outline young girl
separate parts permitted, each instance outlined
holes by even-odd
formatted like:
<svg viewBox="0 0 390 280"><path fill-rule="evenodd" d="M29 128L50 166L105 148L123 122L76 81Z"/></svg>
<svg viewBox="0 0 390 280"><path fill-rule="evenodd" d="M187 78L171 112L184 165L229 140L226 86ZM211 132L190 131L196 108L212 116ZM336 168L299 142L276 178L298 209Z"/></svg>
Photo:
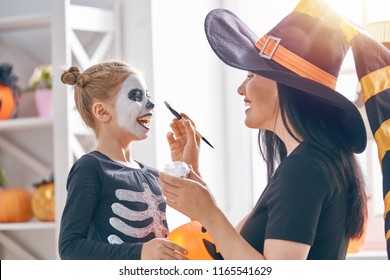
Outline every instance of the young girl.
<svg viewBox="0 0 390 280"><path fill-rule="evenodd" d="M81 73L79 68L72 66L61 75L62 82L73 86L76 106L85 123L94 131L97 139L97 148L76 161L70 171L67 183L68 196L62 217L59 241L59 254L62 259L184 259L178 252L185 253L184 249L166 239L168 228L166 220L166 203L157 180L157 171L134 160L131 154L131 142L145 139L149 133L153 104L143 78L127 65L120 62L110 62L94 65Z"/></svg>

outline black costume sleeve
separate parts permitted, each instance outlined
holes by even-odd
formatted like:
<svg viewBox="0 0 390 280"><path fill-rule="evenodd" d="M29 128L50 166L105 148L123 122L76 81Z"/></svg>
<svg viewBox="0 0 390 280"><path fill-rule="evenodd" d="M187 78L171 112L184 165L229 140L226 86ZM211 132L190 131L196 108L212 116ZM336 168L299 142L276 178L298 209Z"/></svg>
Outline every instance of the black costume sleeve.
<svg viewBox="0 0 390 280"><path fill-rule="evenodd" d="M142 247L142 243L135 243L111 244L103 242L94 241L88 238L89 227L91 226L94 213L102 190L101 175L97 161L91 157L83 157L76 162L69 173L67 187L68 192L66 205L62 216L59 240L59 252L61 259L97 259L101 260L108 259L121 259L125 260L134 259L140 259Z"/></svg>

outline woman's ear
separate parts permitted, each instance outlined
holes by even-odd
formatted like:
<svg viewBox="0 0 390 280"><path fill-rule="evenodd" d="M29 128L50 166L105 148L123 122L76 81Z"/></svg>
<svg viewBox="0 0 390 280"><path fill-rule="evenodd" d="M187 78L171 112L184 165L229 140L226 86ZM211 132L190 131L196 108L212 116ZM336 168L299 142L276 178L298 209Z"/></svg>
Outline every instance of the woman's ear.
<svg viewBox="0 0 390 280"><path fill-rule="evenodd" d="M111 120L112 116L107 104L101 102L97 102L93 104L92 111L96 119L101 122L107 122Z"/></svg>

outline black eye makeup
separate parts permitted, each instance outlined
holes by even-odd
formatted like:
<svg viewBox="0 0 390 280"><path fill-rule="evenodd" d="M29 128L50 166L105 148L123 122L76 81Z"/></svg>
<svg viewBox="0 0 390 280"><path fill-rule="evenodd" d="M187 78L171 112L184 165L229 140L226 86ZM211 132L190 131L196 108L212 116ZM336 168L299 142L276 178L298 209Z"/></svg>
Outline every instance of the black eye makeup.
<svg viewBox="0 0 390 280"><path fill-rule="evenodd" d="M138 102L142 102L143 98L143 91L140 89L132 89L128 94L128 98L131 100Z"/></svg>

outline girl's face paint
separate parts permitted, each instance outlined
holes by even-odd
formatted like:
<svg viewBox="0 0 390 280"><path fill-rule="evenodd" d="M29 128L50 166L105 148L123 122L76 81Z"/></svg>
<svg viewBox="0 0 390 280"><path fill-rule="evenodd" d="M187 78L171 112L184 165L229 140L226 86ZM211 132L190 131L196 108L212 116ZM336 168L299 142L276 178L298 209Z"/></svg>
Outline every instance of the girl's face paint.
<svg viewBox="0 0 390 280"><path fill-rule="evenodd" d="M151 101L144 79L136 74L131 74L123 83L117 97L116 105L117 119L118 125L135 136L140 140L145 139L148 135L154 105Z"/></svg>

